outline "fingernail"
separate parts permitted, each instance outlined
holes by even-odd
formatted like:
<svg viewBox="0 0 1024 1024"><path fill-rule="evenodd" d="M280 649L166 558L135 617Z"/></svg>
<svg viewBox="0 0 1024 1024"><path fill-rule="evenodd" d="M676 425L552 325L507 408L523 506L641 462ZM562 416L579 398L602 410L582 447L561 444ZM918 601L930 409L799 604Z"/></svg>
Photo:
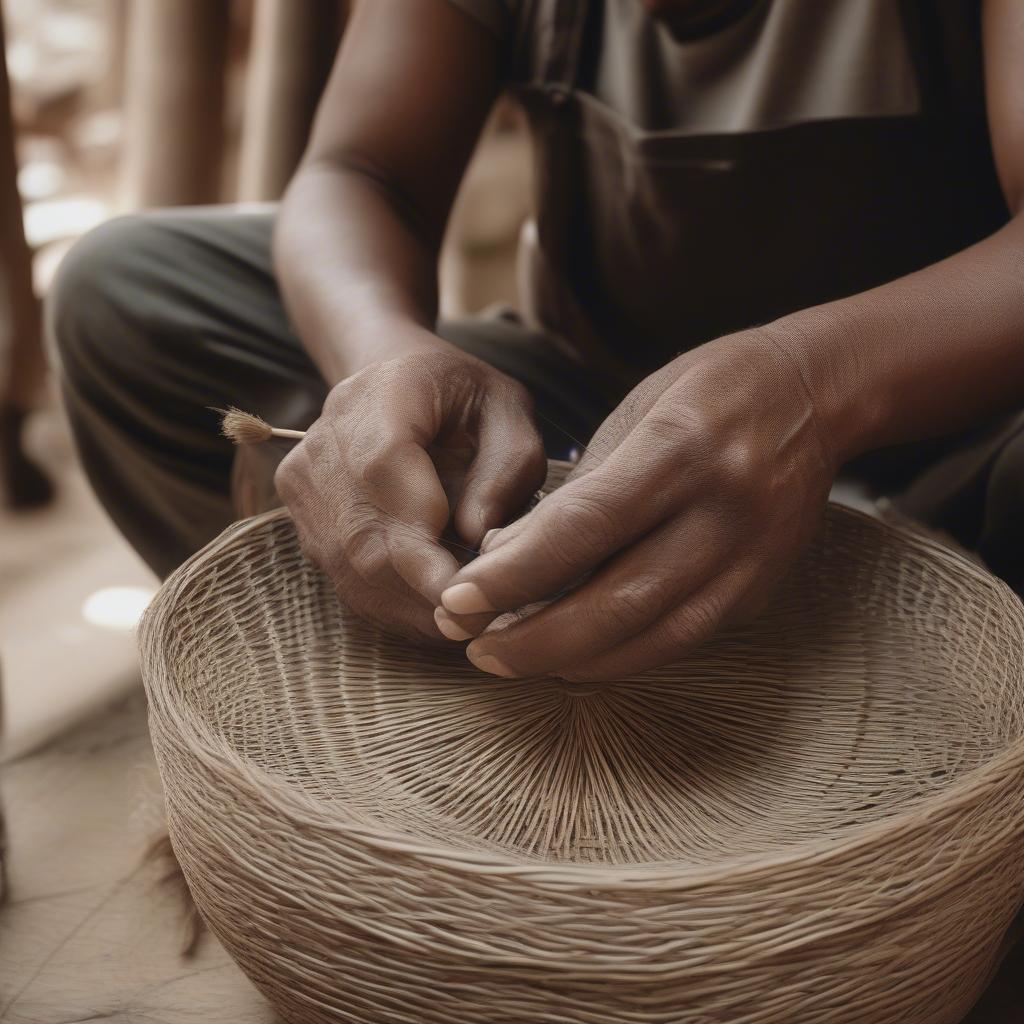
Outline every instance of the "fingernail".
<svg viewBox="0 0 1024 1024"><path fill-rule="evenodd" d="M467 655L469 659L477 668L486 673L506 678L515 678L517 673L495 656L487 654L474 654L467 649Z"/></svg>
<svg viewBox="0 0 1024 1024"><path fill-rule="evenodd" d="M484 535L479 546L480 553L484 553L496 537L500 534L501 530L500 528L491 528Z"/></svg>
<svg viewBox="0 0 1024 1024"><path fill-rule="evenodd" d="M495 610L482 591L475 583L461 583L450 587L441 594L441 600L445 609L454 614L473 614Z"/></svg>
<svg viewBox="0 0 1024 1024"><path fill-rule="evenodd" d="M474 635L465 630L456 623L447 613L443 607L437 607L434 612L434 620L440 632L447 638L454 641L463 641L471 638Z"/></svg>

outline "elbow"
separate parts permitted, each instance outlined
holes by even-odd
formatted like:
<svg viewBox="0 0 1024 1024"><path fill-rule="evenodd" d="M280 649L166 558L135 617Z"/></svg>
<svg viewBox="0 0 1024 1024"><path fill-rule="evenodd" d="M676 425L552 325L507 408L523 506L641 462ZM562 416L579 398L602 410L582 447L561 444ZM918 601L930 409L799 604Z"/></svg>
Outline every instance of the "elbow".
<svg viewBox="0 0 1024 1024"><path fill-rule="evenodd" d="M308 191L336 197L349 197L361 210L374 201L378 202L430 251L439 252L445 228L445 217L431 215L428 205L401 176L387 169L360 151L346 147L308 154L294 176L285 196L285 205L299 206L289 198Z"/></svg>
<svg viewBox="0 0 1024 1024"><path fill-rule="evenodd" d="M276 277L281 281L290 266L300 265L302 252L308 251L310 239L316 236L320 229L336 217L340 207L343 216L345 170L330 160L310 155L307 151L284 191L274 221L271 243L271 256Z"/></svg>
<svg viewBox="0 0 1024 1024"><path fill-rule="evenodd" d="M279 283L285 283L289 266L295 265L297 246L306 232L305 225L311 203L303 197L306 191L304 177L305 167L303 163L297 170L288 184L283 194L274 220L271 239L271 259L274 272Z"/></svg>

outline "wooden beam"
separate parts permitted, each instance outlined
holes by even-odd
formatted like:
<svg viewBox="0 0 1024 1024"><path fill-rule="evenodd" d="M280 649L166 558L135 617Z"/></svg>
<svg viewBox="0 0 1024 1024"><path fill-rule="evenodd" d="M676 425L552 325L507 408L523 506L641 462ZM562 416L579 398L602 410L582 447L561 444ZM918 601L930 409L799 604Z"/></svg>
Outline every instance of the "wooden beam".
<svg viewBox="0 0 1024 1024"><path fill-rule="evenodd" d="M103 73L88 89L87 104L89 110L104 110L121 107L124 97L125 65L127 46L127 27L129 20L129 0L104 0L102 8L103 25L106 38Z"/></svg>
<svg viewBox="0 0 1024 1024"><path fill-rule="evenodd" d="M45 364L41 348L39 304L33 289L31 253L25 239L21 202L17 186L16 141L9 82L4 55L6 51L2 5L0 3L0 290L0 309L6 316L4 325L7 344L0 347L7 355L0 402L4 407L27 411L38 397L45 371Z"/></svg>
<svg viewBox="0 0 1024 1024"><path fill-rule="evenodd" d="M126 137L123 190L129 208L197 204L219 200L223 150L226 65L230 22L230 0L134 0L130 8L125 97Z"/></svg>
<svg viewBox="0 0 1024 1024"><path fill-rule="evenodd" d="M247 76L238 190L238 198L247 201L273 200L280 196L293 173L305 148L316 106L328 76L341 34L344 4L334 0L257 0Z"/></svg>
<svg viewBox="0 0 1024 1024"><path fill-rule="evenodd" d="M6 313L6 339L0 339L0 352L6 357L0 382L0 498L11 507L25 509L45 504L53 495L52 485L44 473L26 456L23 445L23 426L28 413L40 398L46 367L42 348L40 306L34 291L32 275L32 256L25 238L21 202L17 184L16 136L6 64L6 44L3 23L3 8L0 0L0 318ZM2 843L3 822L0 817L0 847Z"/></svg>

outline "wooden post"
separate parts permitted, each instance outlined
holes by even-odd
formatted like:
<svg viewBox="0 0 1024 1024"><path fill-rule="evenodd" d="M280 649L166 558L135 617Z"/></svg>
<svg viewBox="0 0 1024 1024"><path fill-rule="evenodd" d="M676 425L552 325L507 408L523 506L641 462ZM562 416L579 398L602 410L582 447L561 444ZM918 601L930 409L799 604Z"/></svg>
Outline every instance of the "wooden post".
<svg viewBox="0 0 1024 1024"><path fill-rule="evenodd" d="M7 352L0 394L0 491L7 502L14 507L27 507L47 502L52 492L49 482L24 455L21 436L24 419L40 397L46 369L41 340L41 321L39 303L33 288L31 253L25 238L21 202L17 184L16 137L5 57L6 49L2 4L0 0L0 316L5 315L6 345L0 345L0 352Z"/></svg>
<svg viewBox="0 0 1024 1024"><path fill-rule="evenodd" d="M245 202L278 199L298 164L306 144L315 109L330 70L341 33L344 5L337 0L257 0L248 68L239 176L238 195Z"/></svg>
<svg viewBox="0 0 1024 1024"><path fill-rule="evenodd" d="M219 199L224 129L225 75L230 16L230 0L133 0L130 10L125 96L126 146L124 169L124 196L130 208L207 203Z"/></svg>
<svg viewBox="0 0 1024 1024"><path fill-rule="evenodd" d="M124 99L125 65L127 42L127 28L129 17L129 0L104 0L103 12L103 22L106 35L106 49L103 74L88 90L87 105L90 110L105 110L120 107Z"/></svg>

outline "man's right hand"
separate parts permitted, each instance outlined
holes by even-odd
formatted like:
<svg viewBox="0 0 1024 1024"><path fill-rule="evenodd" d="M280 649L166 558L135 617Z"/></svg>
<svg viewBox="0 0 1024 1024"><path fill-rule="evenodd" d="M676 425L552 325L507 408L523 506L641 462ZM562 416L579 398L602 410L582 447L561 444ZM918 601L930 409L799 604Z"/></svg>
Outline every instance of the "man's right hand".
<svg viewBox="0 0 1024 1024"><path fill-rule="evenodd" d="M459 561L442 545L441 536L450 523L465 546L476 548L486 531L513 518L543 481L546 467L542 442L533 421L531 398L521 384L423 331L422 343L411 353L369 366L331 389L321 415L276 472L277 491L293 515L304 553L332 578L341 598L355 613L385 629L421 640L441 638L433 616L443 590L459 568Z"/></svg>

